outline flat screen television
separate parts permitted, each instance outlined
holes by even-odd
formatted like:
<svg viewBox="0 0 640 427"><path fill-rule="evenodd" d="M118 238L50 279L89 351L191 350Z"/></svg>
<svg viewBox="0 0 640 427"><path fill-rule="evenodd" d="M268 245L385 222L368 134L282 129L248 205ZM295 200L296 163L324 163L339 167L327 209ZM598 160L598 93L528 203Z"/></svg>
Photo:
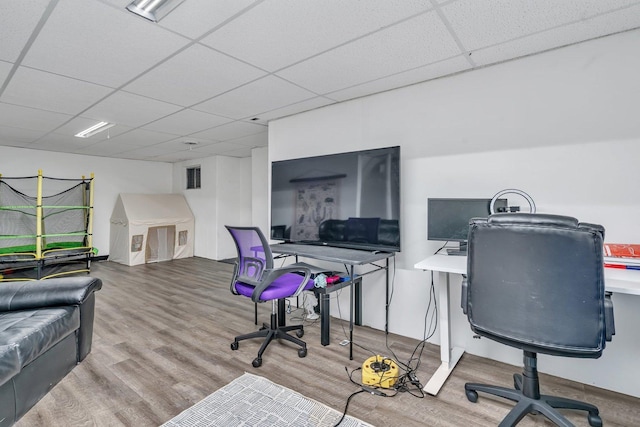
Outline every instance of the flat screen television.
<svg viewBox="0 0 640 427"><path fill-rule="evenodd" d="M452 248L447 250L448 254L455 255L466 255L466 245L468 236L469 224L470 219L476 217L487 218L490 214L490 207L491 199L455 198L429 198L427 202L427 240L442 241L459 242L459 249ZM497 199L494 208L497 211L501 211L507 208L507 199Z"/></svg>
<svg viewBox="0 0 640 427"><path fill-rule="evenodd" d="M271 239L289 242L306 243L375 251L400 252L400 146L384 148L358 151L272 162L271 203Z"/></svg>

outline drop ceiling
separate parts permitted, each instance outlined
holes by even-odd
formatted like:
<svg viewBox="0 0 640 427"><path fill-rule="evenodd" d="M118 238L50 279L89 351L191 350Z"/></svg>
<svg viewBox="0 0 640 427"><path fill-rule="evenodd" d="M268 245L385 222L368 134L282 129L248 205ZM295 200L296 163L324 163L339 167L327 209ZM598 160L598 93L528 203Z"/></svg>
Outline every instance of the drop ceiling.
<svg viewBox="0 0 640 427"><path fill-rule="evenodd" d="M273 119L404 86L640 27L640 1L618 0L268 0L185 0L155 24L125 10L130 0L3 0L0 4L0 145L107 157L172 162L219 155L248 158L252 148L267 146L267 123ZM115 123L114 127L85 139L72 136L99 121Z"/></svg>

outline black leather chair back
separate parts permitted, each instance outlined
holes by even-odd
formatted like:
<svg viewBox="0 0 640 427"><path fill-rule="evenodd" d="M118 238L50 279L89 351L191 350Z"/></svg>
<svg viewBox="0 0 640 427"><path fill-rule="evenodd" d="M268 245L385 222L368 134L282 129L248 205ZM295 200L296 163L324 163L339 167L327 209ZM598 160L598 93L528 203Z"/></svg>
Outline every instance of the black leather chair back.
<svg viewBox="0 0 640 427"><path fill-rule="evenodd" d="M463 305L472 329L477 334L526 351L564 356L596 358L600 356L607 340L613 332L613 316L609 298L605 298L605 288L603 268L603 248L604 228L598 225L579 223L575 218L553 215L531 214L495 214L488 218L471 220L468 241L468 278L463 290ZM606 321L610 317L608 330ZM610 309L612 314L604 313Z"/></svg>

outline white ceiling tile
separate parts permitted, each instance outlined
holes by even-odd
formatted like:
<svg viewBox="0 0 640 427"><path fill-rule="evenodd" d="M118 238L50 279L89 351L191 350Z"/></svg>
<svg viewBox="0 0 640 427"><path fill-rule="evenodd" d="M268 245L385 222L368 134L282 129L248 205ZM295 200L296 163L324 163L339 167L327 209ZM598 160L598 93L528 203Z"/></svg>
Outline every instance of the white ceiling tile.
<svg viewBox="0 0 640 427"><path fill-rule="evenodd" d="M40 131L51 131L61 125L73 117L69 115L46 111L25 107L7 104L0 102L0 125Z"/></svg>
<svg viewBox="0 0 640 427"><path fill-rule="evenodd" d="M125 151L121 152L125 158L140 158L151 157L175 152L177 143L175 145L165 144L158 144L144 147L140 147ZM180 146L179 150L189 150L182 148L185 146Z"/></svg>
<svg viewBox="0 0 640 427"><path fill-rule="evenodd" d="M128 91L184 106L189 106L195 104L267 74L265 72L201 45L196 44L183 51L129 84L124 89Z"/></svg>
<svg viewBox="0 0 640 427"><path fill-rule="evenodd" d="M241 147L243 148L239 148L222 153L223 156L240 158L244 158L251 157L252 153L252 148L248 147Z"/></svg>
<svg viewBox="0 0 640 427"><path fill-rule="evenodd" d="M28 40L47 7L49 0L13 1L5 1L0 2L0 60L15 62L18 58L25 44Z"/></svg>
<svg viewBox="0 0 640 427"><path fill-rule="evenodd" d="M169 54L176 51L187 44L188 40L181 36L169 32L151 23L141 22L137 17L125 10L118 10L97 1L75 0L60 1L24 59L22 64L64 75L114 87L120 86L162 60Z"/></svg>
<svg viewBox="0 0 640 427"><path fill-rule="evenodd" d="M634 7L606 14L587 20L541 32L494 46L474 51L472 55L474 62L478 65L486 65L531 54L597 37L604 33L606 29L614 26L621 31L640 27L640 5Z"/></svg>
<svg viewBox="0 0 640 427"><path fill-rule="evenodd" d="M223 117L195 110L186 109L156 121L144 126L144 129L148 129L153 130L170 133L177 135L187 135L230 122L234 120Z"/></svg>
<svg viewBox="0 0 640 427"><path fill-rule="evenodd" d="M179 151L177 152L160 155L149 158L146 159L152 161L157 161L175 163L184 161L188 160L199 159L205 157L202 153L200 153L193 151Z"/></svg>
<svg viewBox="0 0 640 427"><path fill-rule="evenodd" d="M11 146L16 143L27 143L29 144L46 134L46 131L38 131L30 129L23 129L0 124L0 145L7 145ZM0 103L0 110L2 108Z"/></svg>
<svg viewBox="0 0 640 427"><path fill-rule="evenodd" d="M460 0L441 7L444 13L466 50L475 50L562 25L590 18L596 15L637 2L637 0L589 0L573 1L539 0L533 2L529 0Z"/></svg>
<svg viewBox="0 0 640 427"><path fill-rule="evenodd" d="M429 2L421 0L407 0L392 2L384 0L350 1L338 0L288 0L264 2L205 38L201 42L269 71L274 71L381 28L429 9L433 6Z"/></svg>
<svg viewBox="0 0 640 427"><path fill-rule="evenodd" d="M242 145L231 142L221 142L219 143L213 144L201 147L195 148L194 147L193 151L204 154L209 155L217 155L236 150L248 148Z"/></svg>
<svg viewBox="0 0 640 427"><path fill-rule="evenodd" d="M16 71L0 99L4 102L51 111L55 111L74 115L79 113L113 91L113 89L62 76L20 66Z"/></svg>
<svg viewBox="0 0 640 427"><path fill-rule="evenodd" d="M158 119L171 114L182 109L182 107L133 94L125 92L119 91L99 103L82 114L85 117L136 127Z"/></svg>
<svg viewBox="0 0 640 427"><path fill-rule="evenodd" d="M33 148L34 148L52 151L70 151L72 152L84 149L91 145L91 143L88 139L78 138L76 137L58 133L49 133L33 144Z"/></svg>
<svg viewBox="0 0 640 427"><path fill-rule="evenodd" d="M237 121L193 134L194 137L210 140L223 141L260 133L264 132L267 128L266 126L238 121Z"/></svg>
<svg viewBox="0 0 640 427"><path fill-rule="evenodd" d="M0 61L0 82L4 82L13 66L13 64L8 62ZM0 84L1 88L2 84Z"/></svg>
<svg viewBox="0 0 640 427"><path fill-rule="evenodd" d="M327 95L332 98L341 101L352 99L421 82L447 75L470 69L471 65L463 55L453 58L403 72L349 88L334 92Z"/></svg>
<svg viewBox="0 0 640 427"><path fill-rule="evenodd" d="M260 113L258 122L265 123L271 120L302 112L307 111L331 104L335 102L334 100L323 97L316 97L298 103L289 105L285 107L279 108L266 112Z"/></svg>
<svg viewBox="0 0 640 427"><path fill-rule="evenodd" d="M268 144L268 132L266 131L261 133L238 138L231 140L226 141L234 144L249 147L266 147Z"/></svg>
<svg viewBox="0 0 640 427"><path fill-rule="evenodd" d="M459 55L460 51L447 29L436 13L431 12L343 46L281 71L276 74L320 94L332 92L376 79Z"/></svg>
<svg viewBox="0 0 640 427"><path fill-rule="evenodd" d="M131 147L140 147L153 145L174 139L175 135L141 129L134 129L130 131L114 137L104 138L98 143L105 143L117 145L125 145Z"/></svg>
<svg viewBox="0 0 640 427"><path fill-rule="evenodd" d="M195 109L238 119L255 117L261 113L292 104L315 97L315 94L274 76L271 75L228 92L193 107Z"/></svg>
<svg viewBox="0 0 640 427"><path fill-rule="evenodd" d="M159 21L159 25L184 35L193 39L198 38L208 31L222 23L245 8L256 2L256 0L190 0L184 2L165 17Z"/></svg>

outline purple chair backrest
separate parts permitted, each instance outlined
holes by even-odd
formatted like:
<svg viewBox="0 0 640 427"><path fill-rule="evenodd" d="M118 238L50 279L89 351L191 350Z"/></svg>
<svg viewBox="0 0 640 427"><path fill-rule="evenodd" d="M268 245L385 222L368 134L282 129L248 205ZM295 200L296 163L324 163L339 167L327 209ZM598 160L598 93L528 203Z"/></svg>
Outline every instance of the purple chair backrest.
<svg viewBox="0 0 640 427"><path fill-rule="evenodd" d="M273 269L273 257L268 243L261 230L257 227L239 227L225 226L229 231L236 245L238 256L238 273L237 281L250 283L259 282L264 271Z"/></svg>

